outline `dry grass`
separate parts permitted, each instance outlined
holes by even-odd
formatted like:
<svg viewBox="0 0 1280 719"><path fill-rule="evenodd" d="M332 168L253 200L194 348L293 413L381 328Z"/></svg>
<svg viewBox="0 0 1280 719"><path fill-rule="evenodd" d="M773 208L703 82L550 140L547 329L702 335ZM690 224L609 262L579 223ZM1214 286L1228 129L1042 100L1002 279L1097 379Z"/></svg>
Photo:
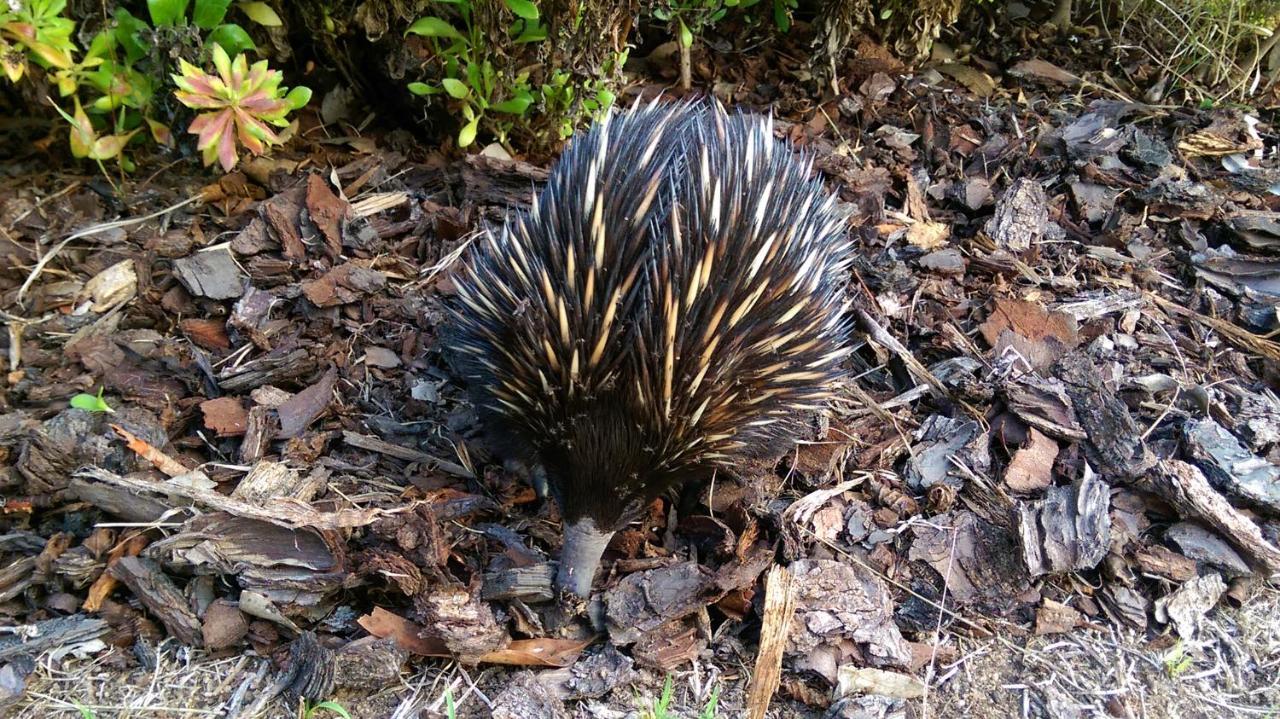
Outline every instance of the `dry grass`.
<svg viewBox="0 0 1280 719"><path fill-rule="evenodd" d="M1204 623L1201 636L1168 650L1155 650L1143 636L1111 629L1033 638L1015 650L1008 641L951 639L963 652L958 662L937 667L927 702L917 702L915 717L1129 717L1136 719L1251 717L1280 717L1280 588L1262 588L1242 609L1218 608ZM82 718L78 703L99 719L175 719L197 717L231 717L277 719L302 716L278 699L253 715L245 714L274 678L268 661L254 656L215 658L169 643L159 653L153 671L112 669L104 659L42 661L23 701L12 715L15 719ZM458 706L458 716L486 716L492 696L504 686L505 669L487 668L473 675L457 667L431 664L372 695L333 697L358 719L443 717L444 693L450 691ZM675 672L675 710L682 716L697 716L712 684L721 687L721 717L734 716L746 693L741 679L728 683L718 669L704 665ZM603 698L571 709L571 715L628 717L662 686L660 675L642 671L644 685L620 688ZM777 702L768 716L819 716L788 702Z"/></svg>
<svg viewBox="0 0 1280 719"><path fill-rule="evenodd" d="M991 642L963 642L964 656L950 667L941 667L925 717L977 716L1024 717L1036 716L1131 717L1135 719L1251 717L1280 717L1280 589L1263 588L1241 609L1218 609L1207 618L1200 637L1164 651L1153 650L1144 638L1130 631L1084 632L1031 639L1019 655Z"/></svg>

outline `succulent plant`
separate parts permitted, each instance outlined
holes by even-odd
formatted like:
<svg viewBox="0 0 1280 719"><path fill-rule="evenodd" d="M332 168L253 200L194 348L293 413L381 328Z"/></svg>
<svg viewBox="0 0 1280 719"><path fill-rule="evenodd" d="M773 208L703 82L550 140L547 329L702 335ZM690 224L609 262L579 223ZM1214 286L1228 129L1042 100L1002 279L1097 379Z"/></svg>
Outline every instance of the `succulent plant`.
<svg viewBox="0 0 1280 719"><path fill-rule="evenodd" d="M300 85L287 93L280 86L282 76L279 71L269 69L265 59L250 65L242 52L233 61L222 47L215 45L212 52L216 73L212 75L184 60L180 62L181 73L172 76L178 88L174 95L185 106L200 111L187 130L198 137L197 149L201 150L205 166L219 161L224 171L230 172L238 162L238 143L255 156L264 154L269 146L281 144L282 140L271 127L288 127L287 112L304 106L310 100L311 90Z"/></svg>

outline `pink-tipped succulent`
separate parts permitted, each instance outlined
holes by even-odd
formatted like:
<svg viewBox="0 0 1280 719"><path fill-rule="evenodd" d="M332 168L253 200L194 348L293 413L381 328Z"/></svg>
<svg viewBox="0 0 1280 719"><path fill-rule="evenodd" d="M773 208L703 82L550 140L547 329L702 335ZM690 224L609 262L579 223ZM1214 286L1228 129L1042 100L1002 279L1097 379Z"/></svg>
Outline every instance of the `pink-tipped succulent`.
<svg viewBox="0 0 1280 719"><path fill-rule="evenodd" d="M269 146L281 144L282 140L271 127L288 127L285 117L290 110L303 107L310 98L311 92L307 87L296 87L286 95L280 85L282 78L280 71L270 70L265 60L249 65L244 54L238 54L234 62L220 46L214 45L212 53L217 75L211 75L184 60L180 64L182 72L172 77L179 88L175 93L176 98L187 107L201 111L188 128L189 133L198 135L198 149L202 151L204 165L211 165L216 160L227 173L234 168L238 160L237 142L254 155L262 155Z"/></svg>

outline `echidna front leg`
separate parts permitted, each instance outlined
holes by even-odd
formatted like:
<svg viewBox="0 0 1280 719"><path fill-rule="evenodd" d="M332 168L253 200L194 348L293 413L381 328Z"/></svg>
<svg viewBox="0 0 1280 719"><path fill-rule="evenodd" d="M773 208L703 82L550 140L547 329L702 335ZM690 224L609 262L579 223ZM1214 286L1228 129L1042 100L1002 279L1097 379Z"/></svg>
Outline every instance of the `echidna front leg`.
<svg viewBox="0 0 1280 719"><path fill-rule="evenodd" d="M600 563L602 555L615 531L603 531L597 528L594 522L587 517L564 525L563 543L556 580L556 585L561 592L568 591L584 599L589 597L594 577Z"/></svg>

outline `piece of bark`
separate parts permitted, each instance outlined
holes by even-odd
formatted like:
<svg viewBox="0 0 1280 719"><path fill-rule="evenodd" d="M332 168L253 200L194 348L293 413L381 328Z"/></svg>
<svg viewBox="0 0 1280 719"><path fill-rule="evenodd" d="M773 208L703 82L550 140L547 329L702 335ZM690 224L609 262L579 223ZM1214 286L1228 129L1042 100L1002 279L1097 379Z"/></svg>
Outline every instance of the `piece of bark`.
<svg viewBox="0 0 1280 719"><path fill-rule="evenodd" d="M181 531L155 543L146 554L177 570L194 570L198 573L233 576L241 588L261 595L270 602L284 606L288 609L313 608L340 591L350 576L340 539L328 533L305 529L289 529L266 522L214 512L203 514L187 522Z"/></svg>
<svg viewBox="0 0 1280 719"><path fill-rule="evenodd" d="M397 645L393 639L368 636L350 642L338 649L335 655L334 684L336 688L374 693L392 685L399 680L400 674L408 658L408 652Z"/></svg>
<svg viewBox="0 0 1280 719"><path fill-rule="evenodd" d="M1040 492L1052 485L1052 469L1059 452L1059 448L1056 442L1042 433L1034 427L1028 427L1027 445L1015 451L1005 472L1005 484L1014 492L1028 494Z"/></svg>
<svg viewBox="0 0 1280 719"><path fill-rule="evenodd" d="M1139 548L1134 554L1134 562L1141 573L1158 576L1177 582L1185 582L1197 576L1196 562L1161 545L1152 545Z"/></svg>
<svg viewBox="0 0 1280 719"><path fill-rule="evenodd" d="M37 665L34 656L22 655L0 666L0 714L10 717L12 708L23 698L31 676L35 671Z"/></svg>
<svg viewBox="0 0 1280 719"><path fill-rule="evenodd" d="M1156 460L1143 443L1137 426L1124 403L1113 389L1107 387L1091 358L1082 352L1075 352L1064 356L1055 366L1053 374L1064 383L1076 417L1088 436L1087 453L1092 464L1106 481L1133 480L1142 477L1152 468Z"/></svg>
<svg viewBox="0 0 1280 719"><path fill-rule="evenodd" d="M205 506L235 515L265 521L287 528L311 527L317 529L336 529L366 526L387 513L380 509L341 509L333 511L321 511L287 498L279 498L261 505L247 503L194 485L170 482L156 482L117 475L95 467L87 467L76 474L78 478L97 481L149 495L179 496Z"/></svg>
<svg viewBox="0 0 1280 719"><path fill-rule="evenodd" d="M338 377L336 368L330 367L318 382L297 393L277 408L281 428L277 437L281 439L289 439L297 436L307 428L327 407L331 400Z"/></svg>
<svg viewBox="0 0 1280 719"><path fill-rule="evenodd" d="M1233 435L1212 419L1187 422L1183 430L1185 441L1193 461L1204 473L1213 486L1227 495L1264 510L1273 515L1280 515L1280 467L1252 453Z"/></svg>
<svg viewBox="0 0 1280 719"><path fill-rule="evenodd" d="M124 521L142 524L155 522L175 508L165 498L137 494L125 487L100 483L73 476L70 482L69 495Z"/></svg>
<svg viewBox="0 0 1280 719"><path fill-rule="evenodd" d="M495 695L492 701L489 716L493 719L567 719L569 715L562 704L538 679L532 672L525 671L517 674L506 682L504 688Z"/></svg>
<svg viewBox="0 0 1280 719"><path fill-rule="evenodd" d="M928 525L917 525L911 530L915 536L908 553L910 561L925 561L946 580L950 601L996 616L1004 616L1040 600L1030 583L1025 564L1019 557L1018 536L964 509L935 516Z"/></svg>
<svg viewBox="0 0 1280 719"><path fill-rule="evenodd" d="M1174 545L1185 556L1196 563L1216 568L1228 577L1250 577L1255 573L1247 561L1234 549L1230 543L1197 520L1176 522L1165 530L1164 539Z"/></svg>
<svg viewBox="0 0 1280 719"><path fill-rule="evenodd" d="M1065 633L1085 623L1083 615L1075 609L1066 605L1046 598L1036 612L1035 634L1040 635Z"/></svg>
<svg viewBox="0 0 1280 719"><path fill-rule="evenodd" d="M926 687L922 681L911 675L879 669L847 665L840 668L837 688L835 694L838 699L853 696L866 696L889 697L900 699L918 699L925 695Z"/></svg>
<svg viewBox="0 0 1280 719"><path fill-rule="evenodd" d="M311 374L315 370L316 362L305 349L295 349L285 354L271 354L235 367L226 369L218 379L219 386L226 392L232 394L239 394L266 384L274 384Z"/></svg>
<svg viewBox="0 0 1280 719"><path fill-rule="evenodd" d="M1041 184L1032 178L1021 178L1014 181L997 203L995 213L983 229L999 247L1015 253L1023 253L1041 241L1050 231L1049 226L1048 200Z"/></svg>
<svg viewBox="0 0 1280 719"><path fill-rule="evenodd" d="M221 320L200 318L191 318L181 321L180 327L184 334L195 344L205 349L213 351L224 351L230 349L231 343L226 331L225 322Z"/></svg>
<svg viewBox="0 0 1280 719"><path fill-rule="evenodd" d="M1192 640L1198 635L1205 614L1215 607L1227 589L1227 585L1219 574L1209 574L1186 582L1172 593L1157 600L1154 607L1157 620L1172 625L1179 636L1185 640Z"/></svg>
<svg viewBox="0 0 1280 719"><path fill-rule="evenodd" d="M367 295L382 289L386 283L386 275L369 267L370 262L361 260L352 260L332 269L320 277L300 284L303 294L310 302L318 307L332 307L355 302Z"/></svg>
<svg viewBox="0 0 1280 719"><path fill-rule="evenodd" d="M90 588L82 608L89 612L96 612L100 610L103 604L116 588L119 582L109 569L125 557L133 557L139 555L151 540L146 532L139 532L120 542L112 548L108 554L106 571L102 573Z"/></svg>
<svg viewBox="0 0 1280 719"><path fill-rule="evenodd" d="M512 641L504 627L498 623L489 605L481 601L478 595L461 586L439 585L425 597L419 597L417 602L429 629L433 635L440 638L451 653L465 664L476 664L484 655L508 645Z"/></svg>
<svg viewBox="0 0 1280 719"><path fill-rule="evenodd" d="M1055 487L1048 490L1045 499L1034 502L1024 502L1019 506L1018 523L1024 562L1031 576L1090 569L1096 566L1106 554L1110 544L1109 487L1086 469L1084 477L1069 487Z"/></svg>
<svg viewBox="0 0 1280 719"><path fill-rule="evenodd" d="M234 397L221 397L201 402L200 408L203 415L205 427L213 431L220 437L231 437L246 434L248 414L240 400Z"/></svg>
<svg viewBox="0 0 1280 719"><path fill-rule="evenodd" d="M725 592L715 586L713 572L694 562L683 562L668 567L633 573L625 577L605 594L606 621L611 639L617 644L624 645L633 643L670 621L687 617L719 599Z"/></svg>
<svg viewBox="0 0 1280 719"><path fill-rule="evenodd" d="M230 495L235 498L254 503L266 502L279 497L287 497L303 502L309 502L323 489L327 482L327 471L317 468L304 477L296 470L280 462L260 461L241 479Z"/></svg>
<svg viewBox="0 0 1280 719"><path fill-rule="evenodd" d="M872 570L864 565L819 559L804 559L792 563L788 569L794 575L796 614L787 632L786 656L797 669L816 672L831 683L836 681L839 667L856 659L877 667L904 668L911 662L911 651L894 621L893 600L884 581Z"/></svg>
<svg viewBox="0 0 1280 719"><path fill-rule="evenodd" d="M280 680L284 685L284 694L294 706L301 700L320 701L330 697L334 685L335 661L334 652L320 643L313 632L307 631L298 636L289 646L289 652L285 670Z"/></svg>
<svg viewBox="0 0 1280 719"><path fill-rule="evenodd" d="M184 596L163 573L156 562L138 557L123 557L109 569L112 575L125 584L150 612L163 623L170 635L189 646L200 647L203 643L201 622L188 608Z"/></svg>
<svg viewBox="0 0 1280 719"><path fill-rule="evenodd" d="M261 406L255 406L248 410L244 435L238 454L241 464L254 465L266 454L267 449L279 430L279 420L272 408Z"/></svg>
<svg viewBox="0 0 1280 719"><path fill-rule="evenodd" d="M639 665L653 668L664 673L668 673L695 660L707 647L706 637L699 629L697 618L690 616L669 622L642 636L631 648L632 653Z"/></svg>
<svg viewBox="0 0 1280 719"><path fill-rule="evenodd" d="M796 593L793 576L785 567L775 566L770 572L766 581L764 606L760 641L747 701L747 716L751 719L764 719L770 702L779 685L784 653L788 645L788 637L796 609Z"/></svg>
<svg viewBox="0 0 1280 719"><path fill-rule="evenodd" d="M348 202L333 192L320 174L311 174L308 178L306 194L306 206L309 218L324 239L325 254L331 259L338 259L342 253L342 230L348 211Z"/></svg>
<svg viewBox="0 0 1280 719"><path fill-rule="evenodd" d="M33 584L37 558L33 556L15 558L0 570L0 602L6 602L22 594Z"/></svg>
<svg viewBox="0 0 1280 719"><path fill-rule="evenodd" d="M461 465L438 458L418 450L391 443L372 436L344 430L342 434L345 443L351 446L383 454L407 461L421 463L440 470L452 475L465 478L474 478L474 474Z"/></svg>
<svg viewBox="0 0 1280 719"><path fill-rule="evenodd" d="M1185 516L1201 519L1219 531L1237 547L1272 573L1280 573L1280 549L1266 540L1258 526L1213 489L1201 471L1193 465L1176 460L1165 460L1160 462L1143 484L1170 503Z"/></svg>
<svg viewBox="0 0 1280 719"><path fill-rule="evenodd" d="M21 655L39 656L49 651L63 647L71 647L89 642L102 637L111 629L106 620L76 614L70 616L44 620L28 625L12 627L13 632L0 635L0 661L10 661Z"/></svg>
<svg viewBox="0 0 1280 719"><path fill-rule="evenodd" d="M581 658L565 671L563 689L564 698L575 701L602 697L617 687L629 684L635 679L634 661L611 644L606 643L598 651L594 651Z"/></svg>
<svg viewBox="0 0 1280 719"><path fill-rule="evenodd" d="M263 203L258 212L280 243L284 257L296 263L306 258L306 246L303 242L298 228L304 197L305 188L299 186L280 193Z"/></svg>
<svg viewBox="0 0 1280 719"><path fill-rule="evenodd" d="M1038 429L1047 435L1069 441L1077 441L1085 439L1087 435L1076 414L1065 384L1055 377L1042 377L1031 374L1024 374L1005 384L1003 389L1010 412L1027 424Z"/></svg>
<svg viewBox="0 0 1280 719"><path fill-rule="evenodd" d="M551 601L555 595L553 584L555 570L551 564L545 563L532 566L511 568L500 572L486 573L481 597L487 601L498 601L519 600L528 603L538 603Z"/></svg>
<svg viewBox="0 0 1280 719"><path fill-rule="evenodd" d="M204 297L214 300L234 299L240 297L244 290L244 276L227 246L221 248L197 252L187 257L175 260L173 264L174 274L192 295Z"/></svg>

